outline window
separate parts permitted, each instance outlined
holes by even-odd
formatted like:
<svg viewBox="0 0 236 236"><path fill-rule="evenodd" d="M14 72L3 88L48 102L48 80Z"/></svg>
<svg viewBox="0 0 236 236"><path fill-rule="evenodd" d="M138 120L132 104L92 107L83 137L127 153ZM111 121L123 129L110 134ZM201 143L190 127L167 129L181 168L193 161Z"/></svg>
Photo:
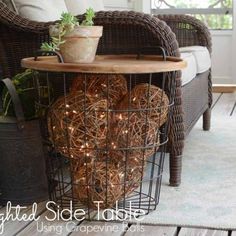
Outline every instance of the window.
<svg viewBox="0 0 236 236"><path fill-rule="evenodd" d="M152 0L152 14L188 14L192 15L205 22L205 23L209 28L217 30L220 29L233 29L233 5L232 0Z"/></svg>

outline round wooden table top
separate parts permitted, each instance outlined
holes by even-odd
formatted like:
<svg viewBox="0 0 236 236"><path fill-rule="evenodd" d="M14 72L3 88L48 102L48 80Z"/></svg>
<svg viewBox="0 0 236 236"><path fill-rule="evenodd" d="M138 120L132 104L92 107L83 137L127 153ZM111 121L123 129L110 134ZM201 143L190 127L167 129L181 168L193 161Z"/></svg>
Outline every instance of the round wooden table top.
<svg viewBox="0 0 236 236"><path fill-rule="evenodd" d="M180 70L186 67L187 63L181 59L176 57L167 57L165 62L163 61L162 56L148 55L143 56L139 59L137 59L137 55L98 55L92 63L84 64L86 63L59 63L56 56L39 56L36 61L33 57L22 59L21 63L22 67L41 71L64 72L90 73L110 74L135 74L154 73L176 71Z"/></svg>

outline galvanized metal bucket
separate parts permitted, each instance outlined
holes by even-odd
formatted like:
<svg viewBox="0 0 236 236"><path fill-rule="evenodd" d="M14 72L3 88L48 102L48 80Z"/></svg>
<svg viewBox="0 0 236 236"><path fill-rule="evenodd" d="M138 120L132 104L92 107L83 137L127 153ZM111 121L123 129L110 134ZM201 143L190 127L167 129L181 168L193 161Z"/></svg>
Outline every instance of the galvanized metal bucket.
<svg viewBox="0 0 236 236"><path fill-rule="evenodd" d="M0 117L0 204L6 204L7 200L14 204L27 205L44 200L48 198L48 187L46 175L45 158L40 131L39 120L25 121L23 111L19 97L13 84L10 79L5 79L0 82L0 93L5 85L11 96L15 111L16 118L10 117ZM3 104L1 100L0 105Z"/></svg>

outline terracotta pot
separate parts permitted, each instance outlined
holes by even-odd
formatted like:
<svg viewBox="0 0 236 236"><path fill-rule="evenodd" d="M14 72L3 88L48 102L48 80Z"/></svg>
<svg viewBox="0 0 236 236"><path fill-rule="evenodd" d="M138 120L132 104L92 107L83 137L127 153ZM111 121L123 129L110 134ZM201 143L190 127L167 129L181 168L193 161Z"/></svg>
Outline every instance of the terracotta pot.
<svg viewBox="0 0 236 236"><path fill-rule="evenodd" d="M60 51L64 60L64 62L69 63L90 63L94 61L96 53L99 40L102 35L103 30L103 26L77 26L72 32L68 33L64 36L64 38L66 42L62 45L60 47Z"/></svg>

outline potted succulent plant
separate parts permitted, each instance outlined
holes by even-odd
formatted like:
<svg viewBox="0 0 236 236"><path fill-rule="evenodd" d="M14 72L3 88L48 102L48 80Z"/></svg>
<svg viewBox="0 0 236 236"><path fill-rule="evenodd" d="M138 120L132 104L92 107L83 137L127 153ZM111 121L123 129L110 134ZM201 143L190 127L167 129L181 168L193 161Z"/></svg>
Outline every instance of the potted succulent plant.
<svg viewBox="0 0 236 236"><path fill-rule="evenodd" d="M94 60L99 40L102 35L103 27L101 26L94 26L93 18L96 16L92 8L86 9L85 20L79 25L78 19L69 13L63 13L61 17L60 22L54 25L49 28L49 33L52 41L49 43L43 43L40 49L47 51L59 51L61 54L65 63L90 63Z"/></svg>

